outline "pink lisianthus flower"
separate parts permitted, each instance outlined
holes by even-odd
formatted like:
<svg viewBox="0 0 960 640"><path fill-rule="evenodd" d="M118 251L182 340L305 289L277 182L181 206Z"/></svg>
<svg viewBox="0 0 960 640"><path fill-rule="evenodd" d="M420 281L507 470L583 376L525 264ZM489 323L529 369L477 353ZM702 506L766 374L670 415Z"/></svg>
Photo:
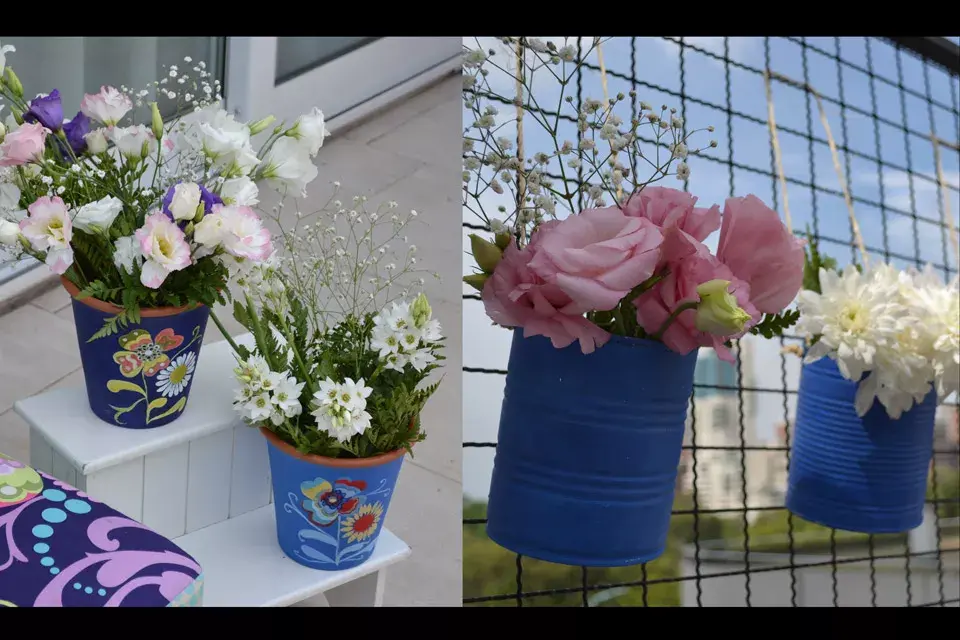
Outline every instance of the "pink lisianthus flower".
<svg viewBox="0 0 960 640"><path fill-rule="evenodd" d="M768 207L753 194L738 198L729 198L725 202L717 254L717 258L739 279L749 284L751 301L761 313L778 314L791 303L802 286L804 263L803 243L791 233L781 221L777 213Z"/></svg>
<svg viewBox="0 0 960 640"><path fill-rule="evenodd" d="M547 230L540 229L537 248L528 266L545 282L557 287L571 299L578 313L614 309L630 291L651 276L660 258L661 231L648 219L626 216L617 206L599 209L591 209L565 219Z"/></svg>
<svg viewBox="0 0 960 640"><path fill-rule="evenodd" d="M25 123L15 130L7 134L0 145L0 167L19 166L37 159L43 153L45 141L48 132L40 122L34 123Z"/></svg>
<svg viewBox="0 0 960 640"><path fill-rule="evenodd" d="M19 222L21 233L30 243L33 250L46 252L45 262L55 274L63 275L73 262L73 251L71 245L73 225L67 207L60 197L42 196L28 207L28 216Z"/></svg>
<svg viewBox="0 0 960 640"><path fill-rule="evenodd" d="M648 219L659 228L664 229L676 227L701 242L721 226L720 210L717 205L707 208L695 207L698 198L688 193L667 187L653 186L645 188L630 197L622 210L626 215Z"/></svg>
<svg viewBox="0 0 960 640"><path fill-rule="evenodd" d="M694 308L683 311L673 320L661 337L664 344L673 351L684 355L701 346L713 347L721 360L734 363L733 353L723 344L728 340L739 338L760 320L762 315L751 302L749 284L736 278L729 268L712 255L707 247L677 228L665 231L663 247L664 262L668 270L665 278L635 300L638 324L650 335L656 334L677 308L686 303L695 303L701 300L696 287L712 280L726 280L731 282L728 290L736 299L738 304L751 318L742 331L734 335L719 336L698 330L696 324L697 312Z"/></svg>
<svg viewBox="0 0 960 640"><path fill-rule="evenodd" d="M102 123L108 127L113 127L133 108L133 104L129 97L113 87L103 86L97 94L85 94L80 106L81 112L89 118Z"/></svg>
<svg viewBox="0 0 960 640"><path fill-rule="evenodd" d="M259 216L249 206L236 206L214 205L211 213L205 216L196 226L193 240L202 246L212 249L221 246L229 255L261 262L272 256L273 247L269 230L264 227Z"/></svg>
<svg viewBox="0 0 960 640"><path fill-rule="evenodd" d="M191 251L183 232L164 212L156 211L146 218L144 226L134 232L145 260L141 269L141 281L144 286L153 289L158 289L170 273L186 268L191 265Z"/></svg>
<svg viewBox="0 0 960 640"><path fill-rule="evenodd" d="M559 221L551 221L540 226L527 246L521 250L511 243L505 251L494 272L485 283L482 294L486 312L495 323L505 327L522 327L525 337L541 335L549 339L555 348L564 348L579 340L581 352L587 355L610 340L610 334L585 318L570 296L555 284L547 283L530 268L530 262L536 255L539 242L558 225Z"/></svg>

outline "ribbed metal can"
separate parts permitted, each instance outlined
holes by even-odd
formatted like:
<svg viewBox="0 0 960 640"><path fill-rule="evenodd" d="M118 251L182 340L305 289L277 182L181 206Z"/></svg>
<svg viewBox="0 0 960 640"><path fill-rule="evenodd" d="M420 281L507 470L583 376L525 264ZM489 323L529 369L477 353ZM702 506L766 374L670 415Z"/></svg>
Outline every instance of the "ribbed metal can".
<svg viewBox="0 0 960 640"><path fill-rule="evenodd" d="M542 336L525 337L519 328L514 334L508 368L488 508L487 534L498 545L525 556L562 564L607 567L637 564L655 559L664 552L668 534L689 399L692 390L697 351L681 356L658 342L616 336L592 353L584 356L577 343L559 350Z"/></svg>
<svg viewBox="0 0 960 640"><path fill-rule="evenodd" d="M856 383L843 378L834 360L823 358L802 368L790 462L786 507L795 514L809 521L834 528L865 533L900 533L918 527L922 522L933 443L937 399L934 391L896 420L891 419L878 400L862 419L855 411Z"/></svg>

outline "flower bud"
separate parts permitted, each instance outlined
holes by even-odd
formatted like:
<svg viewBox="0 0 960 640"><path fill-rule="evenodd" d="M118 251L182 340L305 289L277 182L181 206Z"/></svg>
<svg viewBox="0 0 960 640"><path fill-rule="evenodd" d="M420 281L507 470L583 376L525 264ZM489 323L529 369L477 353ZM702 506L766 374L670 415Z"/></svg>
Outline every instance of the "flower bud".
<svg viewBox="0 0 960 640"><path fill-rule="evenodd" d="M463 282L477 290L482 292L486 281L490 276L484 272L479 274L472 274L463 277Z"/></svg>
<svg viewBox="0 0 960 640"><path fill-rule="evenodd" d="M700 297L700 301L696 314L695 326L698 330L718 336L728 336L742 332L746 324L752 318L739 305L737 299L727 290L731 282L726 280L715 279L702 284L697 287L697 292Z"/></svg>
<svg viewBox="0 0 960 640"><path fill-rule="evenodd" d="M20 226L10 220L0 219L0 245L12 246L18 242L20 237Z"/></svg>
<svg viewBox="0 0 960 640"><path fill-rule="evenodd" d="M419 329L423 328L431 318L432 311L427 298L423 293L420 293L411 307L411 311L415 327Z"/></svg>
<svg viewBox="0 0 960 640"><path fill-rule="evenodd" d="M193 220L194 223L198 223L202 220L204 216L206 211L205 204L202 200L198 205Z"/></svg>
<svg viewBox="0 0 960 640"><path fill-rule="evenodd" d="M502 251L497 245L482 238L475 234L470 234L472 252L477 264L484 273L492 274L502 257Z"/></svg>
<svg viewBox="0 0 960 640"><path fill-rule="evenodd" d="M8 67L6 69L6 79L5 83L14 95L19 98L23 98L23 88L22 84L12 68Z"/></svg>
<svg viewBox="0 0 960 640"><path fill-rule="evenodd" d="M274 116L270 115L249 125L250 136L256 135L267 129L276 119Z"/></svg>
<svg viewBox="0 0 960 640"><path fill-rule="evenodd" d="M97 129L83 136L89 152L96 155L107 151L108 143L103 129Z"/></svg>
<svg viewBox="0 0 960 640"><path fill-rule="evenodd" d="M0 124L0 144L4 141L6 133L6 129L3 123L1 121Z"/></svg>
<svg viewBox="0 0 960 640"><path fill-rule="evenodd" d="M513 235L508 232L504 231L495 235L495 243L500 250L504 252L513 240Z"/></svg>
<svg viewBox="0 0 960 640"><path fill-rule="evenodd" d="M150 105L151 111L151 129L157 141L160 142L163 136L163 120L160 114L158 106L156 102L152 102Z"/></svg>

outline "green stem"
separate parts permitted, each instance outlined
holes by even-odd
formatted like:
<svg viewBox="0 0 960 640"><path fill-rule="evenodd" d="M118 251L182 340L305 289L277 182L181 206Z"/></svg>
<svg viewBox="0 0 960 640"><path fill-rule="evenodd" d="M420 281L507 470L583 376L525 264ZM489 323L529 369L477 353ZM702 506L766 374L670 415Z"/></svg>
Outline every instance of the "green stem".
<svg viewBox="0 0 960 640"><path fill-rule="evenodd" d="M687 310L698 308L699 302L686 302L677 307L664 322L660 327L656 333L651 336L652 339L660 340L663 334L680 314Z"/></svg>
<svg viewBox="0 0 960 640"><path fill-rule="evenodd" d="M221 334L230 345L236 354L240 355L240 351L239 347L230 335L211 307L210 313L210 317L221 333Z"/></svg>

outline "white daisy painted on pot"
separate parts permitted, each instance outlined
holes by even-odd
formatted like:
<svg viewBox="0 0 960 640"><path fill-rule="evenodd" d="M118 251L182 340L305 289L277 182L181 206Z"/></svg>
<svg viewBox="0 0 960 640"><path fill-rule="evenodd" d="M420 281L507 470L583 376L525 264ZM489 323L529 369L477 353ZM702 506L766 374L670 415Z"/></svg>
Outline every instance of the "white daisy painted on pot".
<svg viewBox="0 0 960 640"><path fill-rule="evenodd" d="M188 352L180 355L157 375L157 389L164 397L174 397L183 393L192 378L196 363L197 357L195 352Z"/></svg>

